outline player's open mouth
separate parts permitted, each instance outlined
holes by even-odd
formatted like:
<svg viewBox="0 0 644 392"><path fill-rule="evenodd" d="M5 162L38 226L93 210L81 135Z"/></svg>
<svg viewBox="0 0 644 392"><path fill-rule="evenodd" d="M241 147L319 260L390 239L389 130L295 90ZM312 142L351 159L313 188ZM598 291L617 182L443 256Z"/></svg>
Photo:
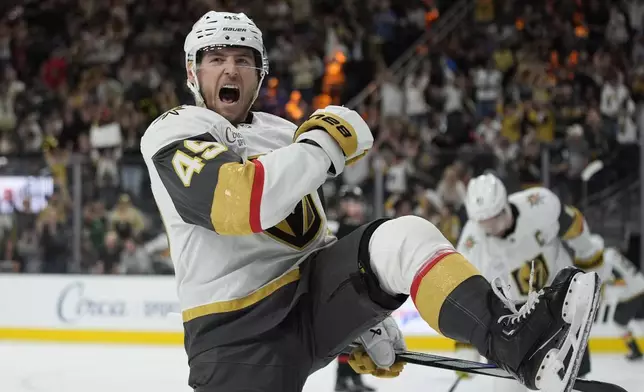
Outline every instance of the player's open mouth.
<svg viewBox="0 0 644 392"><path fill-rule="evenodd" d="M240 89L238 85L232 84L226 84L220 88L219 93L219 99L224 103L229 104L233 104L237 102L240 98Z"/></svg>

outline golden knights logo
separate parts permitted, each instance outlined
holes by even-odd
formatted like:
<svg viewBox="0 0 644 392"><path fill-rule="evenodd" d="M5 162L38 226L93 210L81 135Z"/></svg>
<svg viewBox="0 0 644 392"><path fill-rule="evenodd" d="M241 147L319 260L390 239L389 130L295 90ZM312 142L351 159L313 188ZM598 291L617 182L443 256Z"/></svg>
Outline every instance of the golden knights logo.
<svg viewBox="0 0 644 392"><path fill-rule="evenodd" d="M179 115L179 111L183 110L185 109L183 105L180 105L169 110L164 113L158 118L153 122L155 123L161 121L163 121L169 115Z"/></svg>
<svg viewBox="0 0 644 392"><path fill-rule="evenodd" d="M543 200L543 196L538 193L532 193L528 197L527 196L528 202L532 207L542 204Z"/></svg>
<svg viewBox="0 0 644 392"><path fill-rule="evenodd" d="M476 242L472 236L468 236L465 241L464 244L465 248L469 250L473 248L475 246Z"/></svg>
<svg viewBox="0 0 644 392"><path fill-rule="evenodd" d="M300 250L306 248L318 235L322 227L322 218L313 198L311 195L307 195L297 205L294 211L285 219L272 228L266 230L265 233L272 238L293 248Z"/></svg>
<svg viewBox="0 0 644 392"><path fill-rule="evenodd" d="M524 263L521 267L512 272L512 277L514 280L521 295L526 296L529 294L530 290L537 291L545 287L550 276L550 272L543 254L539 254L535 259ZM534 262L534 276L532 288L530 286L530 277L533 267Z"/></svg>

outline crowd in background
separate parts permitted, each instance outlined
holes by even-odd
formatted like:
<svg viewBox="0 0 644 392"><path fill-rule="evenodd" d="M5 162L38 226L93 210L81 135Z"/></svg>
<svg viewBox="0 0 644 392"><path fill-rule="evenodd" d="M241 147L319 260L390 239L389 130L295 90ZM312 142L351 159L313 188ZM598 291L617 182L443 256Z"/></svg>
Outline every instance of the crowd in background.
<svg viewBox="0 0 644 392"><path fill-rule="evenodd" d="M474 5L473 22L466 28L457 28L442 44L430 48L420 66L399 80L386 71L379 75L381 82L379 94L362 106L377 137L372 158L384 159L385 175L386 214L393 216L414 213L433 220L450 240L455 241L466 218L463 204L468 179L485 171L494 171L514 191L543 184L544 177L565 202L579 204L582 198L582 172L592 161L600 161L613 170L604 170L598 178L605 184L637 173L634 163L638 160L636 109L644 97L644 67L641 60L644 55L644 1L543 1L477 0ZM349 177L349 181L370 186L369 177L374 170L364 170Z"/></svg>
<svg viewBox="0 0 644 392"><path fill-rule="evenodd" d="M493 170L516 189L542 183L544 150L550 154L549 177L565 199L576 203L580 198L580 172L593 160L610 161L637 141L635 109L644 97L644 1L545 1L475 0L474 10L444 41L417 48L412 45L421 35L429 33L451 7L464 5L457 1L346 0L178 1L160 0L27 0L0 5L0 176L51 176L54 190L40 209L28 190L4 190L1 203L0 268L14 271L63 273L71 270L75 206L82 206L80 251L74 273L172 273L160 219L152 201L138 147L141 134L157 115L182 103L190 103L183 65L183 41L193 22L209 9L245 12L262 28L271 68L254 109L274 113L297 123L318 107L345 103L373 82L379 89L357 108L373 129L376 140L372 153L328 188L332 190L344 183L361 186L368 201L375 196L374 175L384 172L385 214L392 216L414 213L434 221L450 240L456 241L465 218L462 205L468 178L485 170ZM399 80L387 68L410 47L421 64ZM330 218L341 218L330 191Z"/></svg>

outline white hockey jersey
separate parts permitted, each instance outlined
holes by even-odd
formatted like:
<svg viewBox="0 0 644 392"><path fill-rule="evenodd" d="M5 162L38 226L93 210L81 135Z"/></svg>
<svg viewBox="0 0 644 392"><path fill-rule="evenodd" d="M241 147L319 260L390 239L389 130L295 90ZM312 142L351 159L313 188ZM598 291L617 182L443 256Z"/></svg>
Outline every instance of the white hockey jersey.
<svg viewBox="0 0 644 392"><path fill-rule="evenodd" d="M546 188L533 188L509 195L509 201L513 214L516 218L514 229L504 238L487 235L475 221L468 221L463 230L457 248L490 282L499 276L505 283L507 292L511 297L525 301L529 292L530 274L534 263L534 272L533 289L537 290L551 283L559 270L574 264L587 270L603 269L603 241L599 236L591 235L582 214L574 207L562 205L558 197ZM561 241L565 241L575 254L573 258Z"/></svg>
<svg viewBox="0 0 644 392"><path fill-rule="evenodd" d="M299 277L298 263L312 252L334 241L334 237L327 234L327 222L317 190L325 182L331 162L322 149L312 145L291 142L296 126L288 121L266 113L252 113L250 122L234 127L225 118L210 110L193 106L181 106L164 113L148 127L141 141L141 150L150 174L152 190L168 235L184 322L211 313L237 311L256 302Z"/></svg>

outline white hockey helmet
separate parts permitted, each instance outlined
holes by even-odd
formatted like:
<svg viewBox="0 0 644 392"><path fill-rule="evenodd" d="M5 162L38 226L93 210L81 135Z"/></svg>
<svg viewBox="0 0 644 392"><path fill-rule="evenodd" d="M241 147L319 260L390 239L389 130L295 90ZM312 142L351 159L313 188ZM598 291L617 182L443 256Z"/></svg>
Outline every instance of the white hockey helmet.
<svg viewBox="0 0 644 392"><path fill-rule="evenodd" d="M257 97L263 80L269 71L269 66L267 53L263 43L262 33L252 20L243 13L234 13L209 11L200 18L193 26L184 43L185 61L186 71L194 76L194 82L187 78L187 85L195 97L197 105L204 106L205 102L200 90L199 82L196 75L198 55L199 51L214 48L232 46L249 48L253 50L259 75L259 82L251 105Z"/></svg>
<svg viewBox="0 0 644 392"><path fill-rule="evenodd" d="M498 216L507 206L507 191L501 180L492 174L484 174L469 181L465 203L466 208L469 219L479 222L487 220Z"/></svg>

